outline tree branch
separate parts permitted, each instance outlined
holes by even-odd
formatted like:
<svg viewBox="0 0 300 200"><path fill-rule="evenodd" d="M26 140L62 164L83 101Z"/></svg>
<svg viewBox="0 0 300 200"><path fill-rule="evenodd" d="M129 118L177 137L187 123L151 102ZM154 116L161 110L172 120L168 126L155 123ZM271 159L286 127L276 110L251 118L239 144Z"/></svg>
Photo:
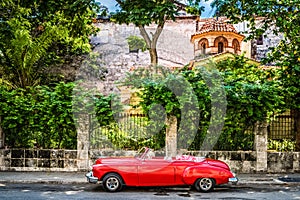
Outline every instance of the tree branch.
<svg viewBox="0 0 300 200"><path fill-rule="evenodd" d="M152 43L150 38L147 32L146 31L144 26L142 25L137 26L139 27L140 33L144 39L146 43L148 49L150 49L152 45L151 46Z"/></svg>

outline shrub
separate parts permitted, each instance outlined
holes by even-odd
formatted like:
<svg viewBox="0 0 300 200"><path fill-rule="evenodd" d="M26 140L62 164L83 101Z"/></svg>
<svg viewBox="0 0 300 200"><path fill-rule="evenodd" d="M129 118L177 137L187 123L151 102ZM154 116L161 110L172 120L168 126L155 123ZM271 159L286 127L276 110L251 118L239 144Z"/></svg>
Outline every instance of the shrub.
<svg viewBox="0 0 300 200"><path fill-rule="evenodd" d="M295 146L296 142L289 139L278 140L274 140L270 139L268 141L268 150L273 150L281 152L292 151L296 150L295 149Z"/></svg>

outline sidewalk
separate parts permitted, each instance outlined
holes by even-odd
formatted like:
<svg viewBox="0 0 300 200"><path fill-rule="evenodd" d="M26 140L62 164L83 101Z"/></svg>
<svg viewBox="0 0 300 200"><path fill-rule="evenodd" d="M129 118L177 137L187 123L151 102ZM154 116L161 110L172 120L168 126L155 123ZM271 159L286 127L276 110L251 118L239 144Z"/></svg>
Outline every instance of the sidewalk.
<svg viewBox="0 0 300 200"><path fill-rule="evenodd" d="M38 183L47 184L45 183L54 184L89 184L86 179L85 174L86 172L14 172L0 171L0 184L9 183ZM238 185L255 184L273 184L271 185L280 184L295 184L300 185L300 173L290 174L270 174L261 173L257 174L238 174L237 176L239 179Z"/></svg>
<svg viewBox="0 0 300 200"><path fill-rule="evenodd" d="M79 184L88 183L86 178L85 176L85 172L14 172L0 171L0 183L40 183L47 184L45 183L54 184Z"/></svg>

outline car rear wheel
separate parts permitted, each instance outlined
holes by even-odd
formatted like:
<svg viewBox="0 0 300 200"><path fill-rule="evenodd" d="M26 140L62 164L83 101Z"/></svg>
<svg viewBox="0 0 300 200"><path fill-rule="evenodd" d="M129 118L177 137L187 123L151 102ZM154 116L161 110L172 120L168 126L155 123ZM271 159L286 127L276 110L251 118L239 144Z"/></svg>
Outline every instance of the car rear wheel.
<svg viewBox="0 0 300 200"><path fill-rule="evenodd" d="M194 187L195 185L196 190L200 192L209 192L213 190L215 186L215 182L214 179L208 178L201 178L196 181Z"/></svg>
<svg viewBox="0 0 300 200"><path fill-rule="evenodd" d="M105 176L103 179L103 186L104 190L108 191L109 192L113 192L120 191L122 188L122 181L121 177L117 174L113 173L110 173L106 175Z"/></svg>

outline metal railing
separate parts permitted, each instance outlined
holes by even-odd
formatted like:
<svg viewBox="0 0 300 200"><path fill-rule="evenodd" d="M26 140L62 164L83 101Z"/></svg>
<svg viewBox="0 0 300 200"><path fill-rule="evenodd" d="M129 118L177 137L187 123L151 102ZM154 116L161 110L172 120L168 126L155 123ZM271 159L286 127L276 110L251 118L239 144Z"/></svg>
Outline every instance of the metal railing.
<svg viewBox="0 0 300 200"><path fill-rule="evenodd" d="M116 149L120 148L125 149L131 149L138 145L144 144L146 140L153 135L149 135L149 121L147 117L143 114L120 113L115 116L116 123L112 124L108 126L99 126L95 117L90 116L90 149ZM286 139L295 140L295 130L294 119L290 112L287 113L277 116L272 120L268 127L268 138L274 140L281 140ZM236 135L238 137L231 138L233 141L233 143L239 143L235 140L249 141L247 147L242 147L246 149L251 149L251 145L254 140L253 127L248 129L243 133L242 132ZM198 148L195 146L196 150ZM221 147L216 147L221 149ZM197 137L194 139L197 140Z"/></svg>
<svg viewBox="0 0 300 200"><path fill-rule="evenodd" d="M112 124L105 126L99 126L95 117L91 116L90 121L91 128L90 129L90 149L107 149L126 148L130 149L133 144L142 139L147 137L146 131L148 119L144 114L120 113L114 116L116 122Z"/></svg>
<svg viewBox="0 0 300 200"><path fill-rule="evenodd" d="M288 111L284 113L275 117L274 118L271 122L268 127L268 138L273 140L277 140L288 139L294 140L296 135L295 128L295 123L294 118L290 111Z"/></svg>

